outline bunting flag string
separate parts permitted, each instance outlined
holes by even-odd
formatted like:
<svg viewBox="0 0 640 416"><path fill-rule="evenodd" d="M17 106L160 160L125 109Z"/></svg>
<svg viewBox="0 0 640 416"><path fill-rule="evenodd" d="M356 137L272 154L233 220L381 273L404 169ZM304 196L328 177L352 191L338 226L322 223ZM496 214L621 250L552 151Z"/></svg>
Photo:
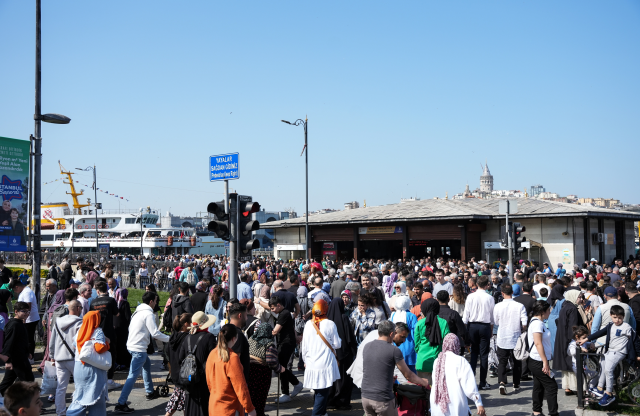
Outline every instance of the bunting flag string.
<svg viewBox="0 0 640 416"><path fill-rule="evenodd" d="M122 200L129 202L129 200L121 196L117 195L113 193L109 193L108 191L97 188L97 191ZM49 184L64 180L65 178L60 178L58 179L42 183L45 184ZM93 188L93 184L90 186L86 184L81 183L75 179L75 183L79 184L88 188L94 189Z"/></svg>

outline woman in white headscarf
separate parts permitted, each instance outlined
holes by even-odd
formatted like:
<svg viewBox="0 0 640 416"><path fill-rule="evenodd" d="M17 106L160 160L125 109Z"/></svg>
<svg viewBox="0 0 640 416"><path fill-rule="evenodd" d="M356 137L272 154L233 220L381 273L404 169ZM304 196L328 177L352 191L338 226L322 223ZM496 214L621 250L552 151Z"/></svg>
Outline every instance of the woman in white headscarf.
<svg viewBox="0 0 640 416"><path fill-rule="evenodd" d="M393 287L394 291L393 290L394 295L388 298L387 302L389 307L392 311L397 309L395 307L395 302L399 297L404 296L408 296L406 286L406 282L400 280L395 282Z"/></svg>
<svg viewBox="0 0 640 416"><path fill-rule="evenodd" d="M402 322L406 324L409 328L409 335L405 341L398 347L402 353L406 364L412 372L416 373L416 356L415 345L413 336L414 330L417 325L417 319L415 315L409 311L412 305L409 297L405 295L406 296L399 296L395 301L395 309L390 318L393 323Z"/></svg>

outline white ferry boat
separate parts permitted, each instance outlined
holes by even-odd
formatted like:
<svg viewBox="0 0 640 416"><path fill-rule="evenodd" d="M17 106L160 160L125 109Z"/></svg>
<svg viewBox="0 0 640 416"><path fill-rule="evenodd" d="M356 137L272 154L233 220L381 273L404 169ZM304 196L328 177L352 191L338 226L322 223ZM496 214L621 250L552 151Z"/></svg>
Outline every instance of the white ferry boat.
<svg viewBox="0 0 640 416"><path fill-rule="evenodd" d="M202 239L196 233L195 228L181 227L162 228L159 223L159 212L148 207L138 212L123 212L119 210L115 213L98 213L96 217L93 204L80 204L77 197L83 195L83 191L76 192L72 178L73 172L65 172L61 165L61 172L69 178L64 183L70 185L74 206L71 210L66 202L46 203L41 206L42 249L59 252L96 252L96 246L104 253L140 254L141 248L144 255L188 254L192 248L202 247ZM98 239L96 244L96 230Z"/></svg>

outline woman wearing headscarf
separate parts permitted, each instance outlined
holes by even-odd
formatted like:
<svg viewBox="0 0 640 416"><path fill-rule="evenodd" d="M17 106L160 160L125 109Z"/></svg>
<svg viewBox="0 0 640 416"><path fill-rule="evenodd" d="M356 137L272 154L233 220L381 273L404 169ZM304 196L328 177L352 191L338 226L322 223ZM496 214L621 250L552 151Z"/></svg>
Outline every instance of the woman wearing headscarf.
<svg viewBox="0 0 640 416"><path fill-rule="evenodd" d="M562 306L565 301L564 296L565 289L561 282L557 281L552 288L550 296L547 298L547 302L552 308L549 318L546 322L546 325L549 331L552 343L551 347L553 353L554 346L557 330L557 320L560 314Z"/></svg>
<svg viewBox="0 0 640 416"><path fill-rule="evenodd" d="M357 304L354 303L352 298L352 294L350 290L347 289L341 292L341 298L344 304L344 313L348 318L356 308Z"/></svg>
<svg viewBox="0 0 640 416"><path fill-rule="evenodd" d="M132 357L126 346L129 332L129 328L131 321L131 308L128 299L128 289L124 288L122 289L117 289L114 298L118 305L119 314L113 317L114 328L117 335L115 349L116 347L116 356L121 370L129 368Z"/></svg>
<svg viewBox="0 0 640 416"><path fill-rule="evenodd" d="M415 328L414 333L415 350L417 354L416 364L416 368L418 376L429 381L432 385L432 377L433 363L441 350L443 337L450 333L447 321L438 316L440 308L438 301L432 298L421 303L421 311L424 319L419 320Z"/></svg>
<svg viewBox="0 0 640 416"><path fill-rule="evenodd" d="M416 373L416 357L415 344L413 336L414 331L417 324L417 319L415 315L410 312L411 302L410 298L407 296L403 296L396 299L395 306L396 311L393 312L390 319L393 323L403 322L409 327L409 334L406 340L398 347L401 351L406 364L412 372Z"/></svg>
<svg viewBox="0 0 640 416"><path fill-rule="evenodd" d="M470 364L463 356L457 355L461 350L459 339L453 332L444 337L442 349L434 363L433 379L435 383L432 387L430 398L430 404L431 416L442 416L467 415L471 414L468 404L468 398L476 404L477 414L481 416L486 414L483 405Z"/></svg>
<svg viewBox="0 0 640 416"><path fill-rule="evenodd" d="M389 298L388 299L388 305L391 311L395 310L395 302L398 297L403 296L408 296L407 292L406 283L405 281L396 281L394 285L394 292L393 290L394 295Z"/></svg>
<svg viewBox="0 0 640 416"><path fill-rule="evenodd" d="M208 406L203 415L241 415L256 416L256 410L252 402L243 372L243 368L238 355L231 349L238 339L239 332L236 326L232 324L226 324L221 328L218 338L217 346L211 353L207 352L206 365L206 381Z"/></svg>
<svg viewBox="0 0 640 416"><path fill-rule="evenodd" d="M393 295L394 285L398 278L398 274L394 272L389 275L384 276L382 284L384 292L387 298L389 298Z"/></svg>
<svg viewBox="0 0 640 416"><path fill-rule="evenodd" d="M418 321L422 319L424 319L423 318L421 310L421 306L422 302L423 302L428 299L432 299L433 297L431 292L425 291L422 295L421 299L421 303L413 307L411 310L411 313L416 316L416 317Z"/></svg>
<svg viewBox="0 0 640 416"><path fill-rule="evenodd" d="M208 332L208 328L217 320L215 316L206 314L202 312L196 312L192 316L189 334L182 343L179 355L179 363L183 361L189 353L190 347L203 374L210 352L216 348L216 337ZM208 414L210 391L205 382L191 387L186 387L185 405L184 416L204 416Z"/></svg>
<svg viewBox="0 0 640 416"><path fill-rule="evenodd" d="M77 348L76 359L74 369L74 377L75 389L73 395L72 402L67 411L67 416L84 416L87 412L89 416L106 415L106 399L108 394L107 387L107 370L100 369L79 360L79 353L86 342L91 342L92 346L98 354L105 354L109 349L109 345L103 331L100 327L101 320L99 311L89 311L83 318L83 322L77 334Z"/></svg>
<svg viewBox="0 0 640 416"><path fill-rule="evenodd" d="M328 319L328 304L322 299L314 304L312 311L312 318L305 324L301 349L301 354L306 364L304 376L304 388L313 389L315 393L312 416L322 416L326 414L330 388L336 380L340 378L340 371L336 355L336 350L342 347L342 342L338 334L338 330L335 323Z"/></svg>
<svg viewBox="0 0 640 416"><path fill-rule="evenodd" d="M285 371L285 367L280 365L278 359L278 352L274 342L274 338L272 334L273 328L269 323L259 323L253 334L248 340L250 357L250 380L247 380L251 400L255 408L257 416L264 416L266 402L271 384L271 380L272 370L276 373L281 373Z"/></svg>
<svg viewBox="0 0 640 416"><path fill-rule="evenodd" d="M223 320L226 309L227 302L223 298L224 291L221 285L212 285L209 299L205 307L205 314L215 316L217 320L207 329L211 334L217 337Z"/></svg>
<svg viewBox="0 0 640 416"><path fill-rule="evenodd" d="M573 326L586 326L586 316L582 307L579 303L578 299L581 294L580 290L569 290L564 293L565 302L562 305L557 322L557 330L554 345L554 354L552 364L552 370L562 371L562 386L565 390L565 395L572 395L577 389L577 382L576 375L573 371L572 360L572 356L568 354L568 347L573 339Z"/></svg>
<svg viewBox="0 0 640 416"><path fill-rule="evenodd" d="M344 312L344 301L340 298L336 298L330 303L327 318L331 321L335 323L338 335L342 343L340 348L336 349L336 357L339 363L340 378L334 382L330 389L328 402L330 407L334 407L338 410L350 410L351 406L350 401L353 388L353 379L345 372L352 364L356 356L357 350L357 343L354 336L349 319Z"/></svg>

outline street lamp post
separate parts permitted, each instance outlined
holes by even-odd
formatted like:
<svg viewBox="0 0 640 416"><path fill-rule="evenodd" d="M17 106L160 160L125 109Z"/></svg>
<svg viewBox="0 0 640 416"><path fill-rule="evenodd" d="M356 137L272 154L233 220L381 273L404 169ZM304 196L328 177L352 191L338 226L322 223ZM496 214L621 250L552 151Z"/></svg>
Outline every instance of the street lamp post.
<svg viewBox="0 0 640 416"><path fill-rule="evenodd" d="M57 114L41 114L41 0L36 0L36 35L35 80L35 108L34 119L35 123L34 130L33 163L33 177L29 179L33 182L34 195L33 198L33 214L34 222L32 235L33 239L32 288L36 293L38 303L40 299L40 291L36 289L36 281L42 288L40 274L41 264L41 170L42 159L41 122L43 121L55 124L67 124L71 121L68 117Z"/></svg>
<svg viewBox="0 0 640 416"><path fill-rule="evenodd" d="M281 121L287 124L297 126L302 125L304 129L305 145L304 143L303 151L305 154L305 170L306 192L306 204L305 227L305 234L306 256L309 262L311 258L311 252L309 228L309 219L308 195L309 197L308 188L308 143L307 139L308 127L308 120L306 117L305 120L299 119L292 123L288 121L282 120Z"/></svg>
<svg viewBox="0 0 640 416"><path fill-rule="evenodd" d="M95 165L92 167L90 166L84 169L76 168L77 170L84 171L93 171L93 177L94 199L94 206L95 220L96 242L96 255L99 260L99 250L98 227L98 211L97 192L96 171L96 167Z"/></svg>
<svg viewBox="0 0 640 416"><path fill-rule="evenodd" d="M141 250L140 254L140 258L142 261L143 253L143 210L144 209L140 208L140 219L141 231L140 238L141 242L140 247Z"/></svg>

